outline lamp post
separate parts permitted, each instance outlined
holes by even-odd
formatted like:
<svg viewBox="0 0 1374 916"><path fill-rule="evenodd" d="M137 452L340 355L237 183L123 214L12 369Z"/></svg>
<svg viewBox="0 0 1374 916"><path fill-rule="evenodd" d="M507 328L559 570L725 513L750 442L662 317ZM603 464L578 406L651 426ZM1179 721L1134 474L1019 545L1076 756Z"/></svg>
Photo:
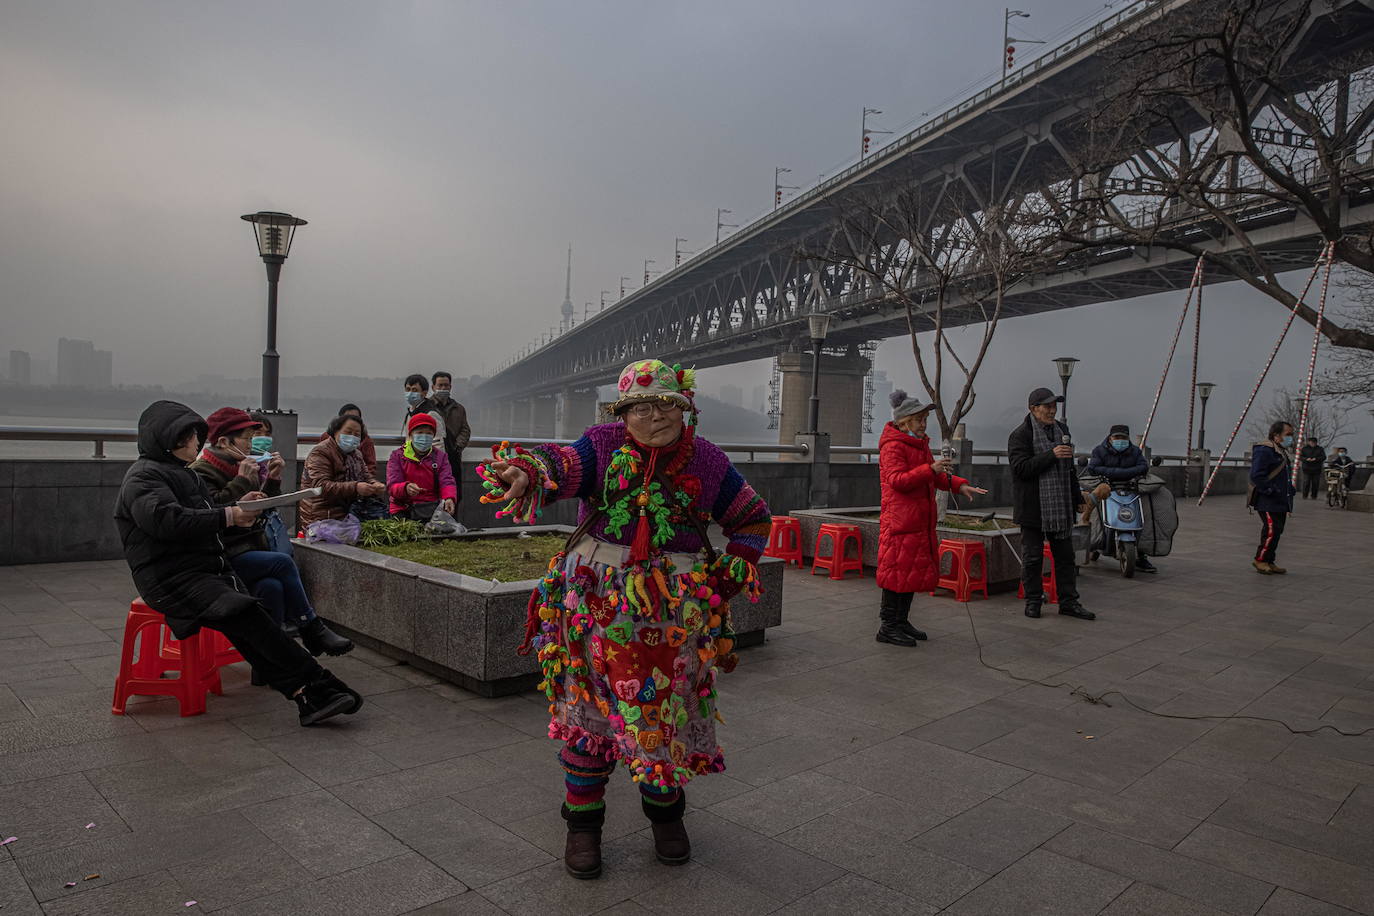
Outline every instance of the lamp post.
<svg viewBox="0 0 1374 916"><path fill-rule="evenodd" d="M650 270L650 265L657 263L654 259L644 259L644 285L646 286L649 284L651 271Z"/></svg>
<svg viewBox="0 0 1374 916"><path fill-rule="evenodd" d="M1061 382L1064 401L1062 419L1067 420L1067 390L1075 365L1080 360L1070 357L1061 357L1054 359Z"/></svg>
<svg viewBox="0 0 1374 916"><path fill-rule="evenodd" d="M1013 64L1014 48L1010 43L1009 23L1012 18L1030 18L1030 14L1020 10L1009 9L1004 9L1004 28L1002 44L1002 58L1001 76L999 85L1005 85L1006 76Z"/></svg>
<svg viewBox="0 0 1374 916"><path fill-rule="evenodd" d="M693 252L684 250L681 246L688 240L684 238L678 237L675 240L675 252L674 267L681 265L683 254L691 255Z"/></svg>
<svg viewBox="0 0 1374 916"><path fill-rule="evenodd" d="M732 214L731 209L718 208L717 213L716 239L715 243L719 245L721 236L721 230L728 228L738 228L737 224L731 224L723 222L723 216Z"/></svg>
<svg viewBox="0 0 1374 916"><path fill-rule="evenodd" d="M812 434L819 434L819 387L821 350L832 320L830 315L817 312L808 316L809 329L813 350L812 389L809 404L809 418L808 431Z"/></svg>
<svg viewBox="0 0 1374 916"><path fill-rule="evenodd" d="M1195 384L1201 402L1201 412L1198 437L1198 451L1205 451L1205 423L1207 403L1215 387L1215 383L1203 382Z"/></svg>
<svg viewBox="0 0 1374 916"><path fill-rule="evenodd" d="M784 167L775 167L774 196L774 209L777 209L781 204L784 190L799 190L799 186L790 186L782 184L780 178L781 174L787 173L791 173L792 169Z"/></svg>
<svg viewBox="0 0 1374 916"><path fill-rule="evenodd" d="M268 280L268 306L267 345L262 357L261 403L262 409L274 411L278 409L279 381L279 355L276 348L278 285L282 265L289 254L296 227L307 224L306 220L295 217L288 213L271 211L261 211L240 217L252 224L259 253L265 264Z"/></svg>

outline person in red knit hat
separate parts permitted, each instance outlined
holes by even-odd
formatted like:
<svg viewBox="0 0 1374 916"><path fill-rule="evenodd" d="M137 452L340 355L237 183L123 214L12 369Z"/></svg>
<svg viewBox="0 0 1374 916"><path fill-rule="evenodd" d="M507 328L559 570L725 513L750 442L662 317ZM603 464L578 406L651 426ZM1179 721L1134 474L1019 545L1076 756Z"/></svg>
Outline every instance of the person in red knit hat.
<svg viewBox="0 0 1374 916"><path fill-rule="evenodd" d="M452 514L456 506L458 490L447 455L442 448L435 448L437 421L429 413L417 413L407 422L407 440L403 448L392 451L387 464L387 491L390 497L390 516L428 522L437 507Z"/></svg>

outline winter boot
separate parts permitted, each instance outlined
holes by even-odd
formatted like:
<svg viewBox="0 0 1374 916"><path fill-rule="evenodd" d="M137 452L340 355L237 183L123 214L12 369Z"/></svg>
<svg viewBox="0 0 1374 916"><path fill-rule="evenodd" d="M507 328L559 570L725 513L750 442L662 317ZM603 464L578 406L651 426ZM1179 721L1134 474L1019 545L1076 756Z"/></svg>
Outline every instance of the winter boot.
<svg viewBox="0 0 1374 916"><path fill-rule="evenodd" d="M1270 564L1260 559L1252 560L1252 565L1259 574L1265 575L1269 575L1273 574Z"/></svg>
<svg viewBox="0 0 1374 916"><path fill-rule="evenodd" d="M680 789L676 791L676 799L665 805L651 799L650 794L641 789L643 810L651 822L655 853L661 863L673 866L685 864L692 858L690 842L683 820L685 809L685 791Z"/></svg>
<svg viewBox="0 0 1374 916"><path fill-rule="evenodd" d="M300 725L311 726L337 715L355 713L362 705L362 698L322 668L320 674L291 698L298 704Z"/></svg>
<svg viewBox="0 0 1374 916"><path fill-rule="evenodd" d="M1269 570L1272 574L1283 575L1287 573L1286 568L1281 567L1272 562L1268 563Z"/></svg>
<svg viewBox="0 0 1374 916"><path fill-rule="evenodd" d="M565 869L576 879L593 879L599 877L602 871L601 838L605 810L604 806L584 811L570 810L565 802L560 812L568 825L564 859Z"/></svg>
<svg viewBox="0 0 1374 916"><path fill-rule="evenodd" d="M333 656L345 655L355 647L352 641L333 632L321 618L315 617L300 626L300 639L311 655L317 657L324 653Z"/></svg>
<svg viewBox="0 0 1374 916"><path fill-rule="evenodd" d="M1084 607L1077 600L1069 599L1060 602L1059 615L1074 617L1078 619L1091 621L1096 619L1096 615Z"/></svg>
<svg viewBox="0 0 1374 916"><path fill-rule="evenodd" d="M1029 618L1040 618L1043 601L1043 595L1027 595L1025 601L1024 615Z"/></svg>
<svg viewBox="0 0 1374 916"><path fill-rule="evenodd" d="M928 639L927 634L913 626L909 620L912 599L915 595L905 595L898 598L896 626L914 640L923 641Z"/></svg>
<svg viewBox="0 0 1374 916"><path fill-rule="evenodd" d="M880 628L875 637L877 642L890 644L905 647L913 647L917 645L917 639L899 626L900 615L897 595L885 589L882 594L882 602L880 606Z"/></svg>

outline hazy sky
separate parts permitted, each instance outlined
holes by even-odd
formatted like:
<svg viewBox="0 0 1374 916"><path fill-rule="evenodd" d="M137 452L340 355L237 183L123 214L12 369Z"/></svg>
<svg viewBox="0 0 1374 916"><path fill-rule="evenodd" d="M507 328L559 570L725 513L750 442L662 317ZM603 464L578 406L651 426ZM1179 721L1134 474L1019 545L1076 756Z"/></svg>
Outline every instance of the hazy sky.
<svg viewBox="0 0 1374 916"><path fill-rule="evenodd" d="M874 125L897 130L965 95L999 66L1003 1L863 0L852 2L535 3L441 2L235 2L6 0L0 13L0 213L0 340L52 360L58 336L89 338L114 352L116 382L177 384L200 373L255 377L263 348L265 277L241 213L276 208L307 218L283 274L280 338L283 374L402 375L416 367L480 373L559 320L566 244L574 245L573 300L578 310L627 276L638 286L646 257L668 267L677 235L694 251L713 240L716 207L729 207L740 223L770 207L774 166L789 166L798 185L834 171L857 153L861 107L884 109ZM1069 350L1084 359L1084 384L1142 414L1181 298L1174 295L1007 324L983 404L999 412L1048 374L1048 359ZM1236 319L1213 352L1217 382L1253 376L1282 318L1276 307L1233 290L1217 292L1215 320ZM1103 12L1102 0L1026 0L1022 35L1047 39ZM900 340L883 345L879 363L901 382L915 384L909 353ZM1285 382L1303 371L1305 343L1283 352ZM717 381L762 381L751 368L719 371ZM1139 344L1157 330L1158 350Z"/></svg>

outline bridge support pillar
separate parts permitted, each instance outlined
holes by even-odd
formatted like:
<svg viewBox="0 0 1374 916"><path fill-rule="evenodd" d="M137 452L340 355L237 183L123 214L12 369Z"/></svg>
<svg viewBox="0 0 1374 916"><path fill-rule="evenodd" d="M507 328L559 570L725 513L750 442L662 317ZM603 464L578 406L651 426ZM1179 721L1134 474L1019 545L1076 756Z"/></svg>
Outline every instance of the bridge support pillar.
<svg viewBox="0 0 1374 916"><path fill-rule="evenodd" d="M871 366L870 360L860 354L855 346L842 356L822 354L819 390L819 432L826 433L832 446L858 446L862 444L864 379ZM807 430L812 379L812 354L808 352L787 352L780 355L781 388L779 430L779 443L792 443L797 435L813 431ZM836 456L832 460L852 459L856 456Z"/></svg>
<svg viewBox="0 0 1374 916"><path fill-rule="evenodd" d="M598 406L597 392L595 388L584 390L565 388L556 398L557 406L555 428L555 437L562 439L577 439L586 428L596 422Z"/></svg>
<svg viewBox="0 0 1374 916"><path fill-rule="evenodd" d="M533 439L546 439L555 437L556 399L551 396L536 396L530 399L531 406L530 411L529 436Z"/></svg>
<svg viewBox="0 0 1374 916"><path fill-rule="evenodd" d="M505 435L513 441L519 441L529 436L532 431L531 423L533 410L533 400L528 398L515 398L510 403L510 421Z"/></svg>

